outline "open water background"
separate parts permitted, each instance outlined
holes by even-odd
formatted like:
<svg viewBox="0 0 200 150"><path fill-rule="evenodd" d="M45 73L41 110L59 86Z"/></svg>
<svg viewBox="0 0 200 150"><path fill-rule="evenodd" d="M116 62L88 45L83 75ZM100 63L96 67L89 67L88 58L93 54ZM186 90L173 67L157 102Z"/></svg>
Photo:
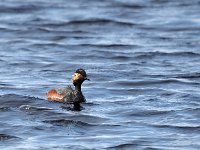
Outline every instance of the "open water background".
<svg viewBox="0 0 200 150"><path fill-rule="evenodd" d="M66 0L0 0L0 149L20 149L42 149L143 149L186 150L200 149L200 0L194 0L103 0L78 0L74 1ZM46 101L45 93L52 88L65 86L70 84L71 76L77 68L85 68L91 81L83 83L83 91L87 101L83 106L82 111L71 111L63 104Z"/></svg>

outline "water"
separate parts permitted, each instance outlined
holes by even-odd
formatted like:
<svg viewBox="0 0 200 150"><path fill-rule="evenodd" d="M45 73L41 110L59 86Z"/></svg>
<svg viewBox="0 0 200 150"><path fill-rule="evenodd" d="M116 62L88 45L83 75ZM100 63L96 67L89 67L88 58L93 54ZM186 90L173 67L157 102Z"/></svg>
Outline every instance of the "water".
<svg viewBox="0 0 200 150"><path fill-rule="evenodd" d="M103 1L91 0L68 1L64 0L53 1L49 0L1 0L0 5L0 83L0 149L7 149L126 149L181 149L200 149L200 53L200 2L196 0L175 0L171 1L163 0L128 0L124 1L116 0ZM78 68L85 68L91 81L83 83L83 92L87 100L82 106L82 111L73 111L63 104L46 101L45 93L52 88L69 85L73 72Z"/></svg>

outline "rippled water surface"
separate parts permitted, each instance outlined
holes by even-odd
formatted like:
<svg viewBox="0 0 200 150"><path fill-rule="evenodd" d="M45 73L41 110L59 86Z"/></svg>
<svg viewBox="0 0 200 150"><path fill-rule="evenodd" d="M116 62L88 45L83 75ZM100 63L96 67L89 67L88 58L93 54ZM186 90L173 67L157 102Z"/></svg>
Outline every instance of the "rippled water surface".
<svg viewBox="0 0 200 150"><path fill-rule="evenodd" d="M200 4L199 0L123 0L111 0L107 1L89 0L79 0L75 1L65 0L1 0L0 5L0 107L0 149L112 149L181 149L200 149ZM70 84L71 76L77 68L85 68L91 81L83 83L83 92L87 100L82 106L82 111L74 111L64 104L46 101L45 93L53 87L63 87Z"/></svg>

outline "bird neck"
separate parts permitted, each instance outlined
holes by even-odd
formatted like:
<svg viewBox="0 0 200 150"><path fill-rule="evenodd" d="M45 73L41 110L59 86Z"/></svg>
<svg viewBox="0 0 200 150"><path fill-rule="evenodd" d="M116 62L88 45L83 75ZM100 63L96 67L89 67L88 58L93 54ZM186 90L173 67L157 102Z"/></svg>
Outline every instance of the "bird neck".
<svg viewBox="0 0 200 150"><path fill-rule="evenodd" d="M77 84L76 86L75 84L75 90L79 91L80 93L81 91L81 84Z"/></svg>

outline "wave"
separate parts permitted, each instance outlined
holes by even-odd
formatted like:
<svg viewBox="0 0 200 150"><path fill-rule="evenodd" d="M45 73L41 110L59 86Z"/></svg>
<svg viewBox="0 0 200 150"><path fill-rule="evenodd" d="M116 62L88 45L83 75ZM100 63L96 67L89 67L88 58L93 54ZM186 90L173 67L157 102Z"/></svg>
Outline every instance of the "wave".
<svg viewBox="0 0 200 150"><path fill-rule="evenodd" d="M117 48L120 47L118 48L127 47L137 47L137 45L133 45L123 44L78 44L81 46L85 46L88 47L86 46L92 47L96 47L109 48ZM107 52L106 50L105 52Z"/></svg>
<svg viewBox="0 0 200 150"><path fill-rule="evenodd" d="M71 21L67 23L70 24L74 24L72 25L77 24L97 24L99 25L104 24L108 24L112 23L110 24L116 24L121 25L132 26L136 24L129 22L118 21L109 19L103 19L95 18L93 19L78 20Z"/></svg>
<svg viewBox="0 0 200 150"><path fill-rule="evenodd" d="M127 26L131 27L135 25L137 25L131 22L129 22L117 21L112 19L108 19L94 18L90 18L92 19L77 20L73 20L66 22L49 23L43 23L43 26L50 27L60 27L70 25L68 26L73 25L92 25L90 24L95 25L106 25L111 24L123 26Z"/></svg>
<svg viewBox="0 0 200 150"><path fill-rule="evenodd" d="M108 83L104 83L110 86L114 87L116 88L108 88L111 90L119 89L123 87L123 88L126 87L131 87L133 88L135 86L144 86L151 85L162 84L160 85L169 84L177 83L180 84L189 84L187 85L194 84L198 84L195 82L187 80L183 80L175 78L169 78L167 79L151 79L144 81L146 80L134 81L133 80L127 81L113 81ZM132 90L130 89L125 89L128 90ZM134 88L133 90L135 90Z"/></svg>
<svg viewBox="0 0 200 150"><path fill-rule="evenodd" d="M8 140L13 139L19 139L19 137L6 134L0 134L0 141Z"/></svg>
<svg viewBox="0 0 200 150"><path fill-rule="evenodd" d="M0 9L0 13L10 13L8 14L13 13L29 13L41 10L41 9L45 9L44 8L42 5L38 5L28 4L26 5L25 3L24 5L20 5L10 6L6 5L8 6L1 6Z"/></svg>
<svg viewBox="0 0 200 150"><path fill-rule="evenodd" d="M175 78L180 78L191 79L200 78L200 72L195 72L193 73L183 74L179 74L175 75Z"/></svg>
<svg viewBox="0 0 200 150"><path fill-rule="evenodd" d="M125 149L133 149L137 147L137 145L138 147L140 143L136 144L138 143L132 143L134 144L128 143L126 144L121 144L114 146L106 148L107 149L111 149L112 150L113 149L115 150L118 149L116 150L120 149L118 150Z"/></svg>
<svg viewBox="0 0 200 150"><path fill-rule="evenodd" d="M174 112L174 110L143 110L139 111L140 110L136 111L129 111L125 112L127 111L123 112L124 117L125 116L137 117L135 116L139 117L146 117L159 116L173 114Z"/></svg>
<svg viewBox="0 0 200 150"><path fill-rule="evenodd" d="M143 59L150 58L158 56L166 56L164 57L168 56L183 57L200 57L200 53L188 51L176 52L167 53L169 52L162 52L156 51L154 52L135 52L134 55L135 53L135 58L138 59Z"/></svg>
<svg viewBox="0 0 200 150"><path fill-rule="evenodd" d="M58 126L67 126L72 125L80 127L88 127L97 126L95 124L85 123L87 122L73 120L63 119L58 119L54 120L45 120L42 122L47 123Z"/></svg>
<svg viewBox="0 0 200 150"><path fill-rule="evenodd" d="M6 94L4 95L0 95L0 104L1 108L18 108L22 107L22 108L26 106L29 106L31 108L35 108L30 106L28 105L34 104L40 106L42 102L43 103L45 104L45 100L38 98L30 96L26 96L14 94Z"/></svg>
<svg viewBox="0 0 200 150"><path fill-rule="evenodd" d="M191 133L191 131L198 132L200 131L200 126L194 126L190 125L192 126L187 126L173 125L164 125L160 124L162 125L156 125L154 124L150 126L152 126L158 128L174 129L186 131L190 131Z"/></svg>

